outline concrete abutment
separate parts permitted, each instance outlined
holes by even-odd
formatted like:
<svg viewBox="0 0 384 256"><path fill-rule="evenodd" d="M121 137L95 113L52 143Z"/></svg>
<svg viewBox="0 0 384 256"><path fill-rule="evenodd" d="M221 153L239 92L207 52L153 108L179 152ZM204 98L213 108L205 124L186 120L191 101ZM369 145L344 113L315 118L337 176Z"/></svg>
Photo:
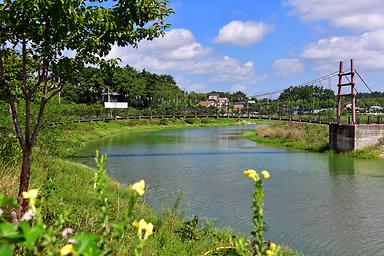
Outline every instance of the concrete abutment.
<svg viewBox="0 0 384 256"><path fill-rule="evenodd" d="M384 137L384 124L367 124L347 125L329 124L329 142L330 148L338 152L342 152L351 151L364 148L369 146L373 146L379 143L380 139Z"/></svg>

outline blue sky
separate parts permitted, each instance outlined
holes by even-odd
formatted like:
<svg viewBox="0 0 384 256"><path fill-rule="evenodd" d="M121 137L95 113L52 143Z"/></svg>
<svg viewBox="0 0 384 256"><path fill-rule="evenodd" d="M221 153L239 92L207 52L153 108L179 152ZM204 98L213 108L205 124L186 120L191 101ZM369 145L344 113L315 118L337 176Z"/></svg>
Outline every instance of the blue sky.
<svg viewBox="0 0 384 256"><path fill-rule="evenodd" d="M380 76L384 73L384 2L380 0L352 0L348 1L338 0L184 0L170 0L170 6L176 11L167 21L173 25L167 30L165 37L149 42L141 42L138 49L122 48L113 48L110 56L122 58L123 65L128 64L140 70L144 68L153 72L173 75L181 88L189 91L208 92L213 90L233 92L239 90L245 91L248 95L256 95L260 93L280 90L292 85L297 85L337 70L339 60L347 61L351 58L356 59L356 68L366 79L374 90L384 91L384 85ZM360 82L357 87L359 91L366 91ZM336 80L331 80L332 87L336 89Z"/></svg>

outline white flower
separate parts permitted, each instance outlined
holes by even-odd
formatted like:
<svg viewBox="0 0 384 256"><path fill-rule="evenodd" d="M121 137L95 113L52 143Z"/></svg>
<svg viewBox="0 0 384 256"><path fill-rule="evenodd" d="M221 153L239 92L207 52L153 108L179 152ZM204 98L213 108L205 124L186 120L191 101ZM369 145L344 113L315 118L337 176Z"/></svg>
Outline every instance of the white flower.
<svg viewBox="0 0 384 256"><path fill-rule="evenodd" d="M0 211L0 216L2 216L4 212L1 208Z"/></svg>
<svg viewBox="0 0 384 256"><path fill-rule="evenodd" d="M74 239L68 239L68 243L72 244L76 244L78 242Z"/></svg>
<svg viewBox="0 0 384 256"><path fill-rule="evenodd" d="M69 236L73 234L74 230L71 228L65 228L62 232L61 234L64 239L68 239Z"/></svg>
<svg viewBox="0 0 384 256"><path fill-rule="evenodd" d="M34 219L35 215L33 211L31 210L27 210L29 211L25 212L21 219L21 221L29 221Z"/></svg>

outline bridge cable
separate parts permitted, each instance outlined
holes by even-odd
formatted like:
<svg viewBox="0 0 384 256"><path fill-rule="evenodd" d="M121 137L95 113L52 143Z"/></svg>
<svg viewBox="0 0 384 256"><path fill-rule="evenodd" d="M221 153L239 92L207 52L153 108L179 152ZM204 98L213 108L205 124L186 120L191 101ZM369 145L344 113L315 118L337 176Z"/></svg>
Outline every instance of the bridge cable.
<svg viewBox="0 0 384 256"><path fill-rule="evenodd" d="M379 98L378 98L373 95L373 91L371 89L368 85L360 75L356 69L354 70L360 79L372 94L373 98L375 98L379 104L383 107L384 107L384 105Z"/></svg>
<svg viewBox="0 0 384 256"><path fill-rule="evenodd" d="M368 104L365 100L363 96L361 96L361 98L365 105L368 106ZM358 95L362 95L363 94L359 92L356 88L355 86L354 89ZM350 82L351 82L349 78L347 76L346 78L350 84Z"/></svg>
<svg viewBox="0 0 384 256"><path fill-rule="evenodd" d="M333 72L318 78L313 80L309 81L299 84L299 86L304 86L313 84L313 83L329 79L338 75L338 73L340 72L337 71Z"/></svg>
<svg viewBox="0 0 384 256"><path fill-rule="evenodd" d="M291 87L302 86L309 85L313 85L313 83L318 82L320 82L331 78L337 76L339 72L338 71L334 71L336 72L333 72L318 78L313 80L298 84L290 86ZM280 93L286 89L283 89L281 90L270 92L268 92L252 96L249 98L257 98L263 96L267 96L275 94Z"/></svg>

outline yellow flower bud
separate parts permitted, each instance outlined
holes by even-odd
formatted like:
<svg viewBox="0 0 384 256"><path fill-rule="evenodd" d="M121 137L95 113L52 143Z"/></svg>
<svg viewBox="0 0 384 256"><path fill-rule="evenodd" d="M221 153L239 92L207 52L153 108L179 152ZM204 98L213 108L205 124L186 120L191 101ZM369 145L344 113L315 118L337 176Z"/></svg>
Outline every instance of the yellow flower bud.
<svg viewBox="0 0 384 256"><path fill-rule="evenodd" d="M60 254L61 256L65 256L70 254L74 254L76 252L72 244L68 244L64 246L60 249Z"/></svg>
<svg viewBox="0 0 384 256"><path fill-rule="evenodd" d="M264 179L266 179L266 180L270 178L270 175L268 171L264 170L261 172L261 173Z"/></svg>
<svg viewBox="0 0 384 256"><path fill-rule="evenodd" d="M132 190L136 191L141 197L145 192L145 182L144 180L140 180L140 181L133 184L132 186Z"/></svg>
<svg viewBox="0 0 384 256"><path fill-rule="evenodd" d="M273 251L276 251L274 250L278 247L277 246L275 243L271 242L269 246L269 249Z"/></svg>
<svg viewBox="0 0 384 256"><path fill-rule="evenodd" d="M273 256L274 254L274 252L270 250L267 250L265 254L265 256Z"/></svg>
<svg viewBox="0 0 384 256"><path fill-rule="evenodd" d="M243 173L243 175L249 178L254 180L255 181L259 180L259 176L255 170L245 170Z"/></svg>

